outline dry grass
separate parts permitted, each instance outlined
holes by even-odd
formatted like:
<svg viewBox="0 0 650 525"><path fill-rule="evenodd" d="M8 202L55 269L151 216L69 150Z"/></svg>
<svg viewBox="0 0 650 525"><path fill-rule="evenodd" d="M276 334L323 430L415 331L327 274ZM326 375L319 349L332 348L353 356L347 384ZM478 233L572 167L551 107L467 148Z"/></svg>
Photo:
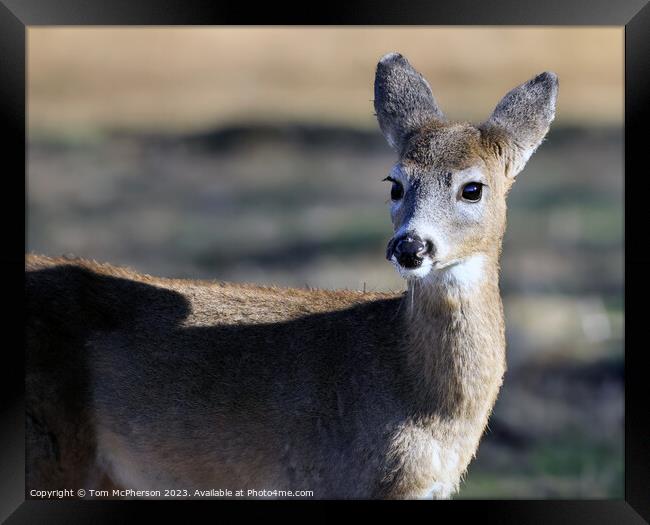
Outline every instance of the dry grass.
<svg viewBox="0 0 650 525"><path fill-rule="evenodd" d="M387 51L400 50L427 76L440 103L452 118L474 120L485 118L505 91L543 70L555 70L561 81L558 123L588 123L621 124L623 112L623 29L617 28L239 28L28 28L28 95L30 132L91 131L100 128L156 129L183 130L240 121L288 120L333 122L366 127L375 126L372 110L372 82L377 59Z"/></svg>

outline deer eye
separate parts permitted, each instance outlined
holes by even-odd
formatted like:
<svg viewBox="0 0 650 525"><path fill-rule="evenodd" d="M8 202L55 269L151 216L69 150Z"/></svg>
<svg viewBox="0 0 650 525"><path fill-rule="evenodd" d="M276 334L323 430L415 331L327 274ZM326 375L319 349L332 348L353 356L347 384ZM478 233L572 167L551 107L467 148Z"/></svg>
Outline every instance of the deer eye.
<svg viewBox="0 0 650 525"><path fill-rule="evenodd" d="M386 181L390 181L392 183L391 192L391 199L394 201L400 200L404 194L404 189L402 183L395 179L389 176L382 180Z"/></svg>
<svg viewBox="0 0 650 525"><path fill-rule="evenodd" d="M402 184L398 181L392 181L391 194L391 199L395 201L399 200L403 197L404 193L404 189Z"/></svg>
<svg viewBox="0 0 650 525"><path fill-rule="evenodd" d="M467 201L476 202L480 200L482 195L482 190L483 184L476 182L470 182L463 187L462 194L462 198Z"/></svg>

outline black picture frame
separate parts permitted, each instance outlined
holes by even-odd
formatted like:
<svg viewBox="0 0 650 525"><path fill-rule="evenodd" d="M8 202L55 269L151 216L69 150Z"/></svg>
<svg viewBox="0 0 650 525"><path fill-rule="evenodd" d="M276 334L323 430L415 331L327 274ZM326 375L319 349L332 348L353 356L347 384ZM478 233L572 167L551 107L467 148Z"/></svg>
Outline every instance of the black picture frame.
<svg viewBox="0 0 650 525"><path fill-rule="evenodd" d="M2 318L6 334L17 332L23 315L14 305L23 303L25 232L18 229L20 196L26 206L26 29L31 26L82 25L254 25L258 24L451 25L603 25L625 27L625 314L625 485L624 500L562 501L449 501L431 505L424 502L215 502L171 502L160 502L165 515L186 519L197 504L216 519L231 513L241 516L243 512L268 520L275 511L307 511L312 519L324 519L324 510L336 507L353 517L378 509L383 514L409 519L407 512L421 512L435 520L447 515L458 521L475 517L491 523L594 523L647 523L650 519L650 431L642 359L645 352L643 323L645 314L642 298L648 297L648 285L644 273L650 265L650 257L644 254L645 209L642 192L632 182L645 150L645 129L650 121L650 7L647 0L569 0L473 2L469 0L393 2L366 2L293 6L270 3L253 7L245 2L213 2L181 0L114 0L109 3L87 0L0 0L0 105L2 112L5 205L1 207L4 244L0 254L5 307ZM0 519L8 518L7 523L86 523L119 522L127 518L150 519L153 511L162 508L152 502L92 501L37 501L24 498L24 339L20 333L15 340L6 336L3 350L2 385L6 390L1 400L0 461L1 482ZM637 175L641 187L646 182Z"/></svg>

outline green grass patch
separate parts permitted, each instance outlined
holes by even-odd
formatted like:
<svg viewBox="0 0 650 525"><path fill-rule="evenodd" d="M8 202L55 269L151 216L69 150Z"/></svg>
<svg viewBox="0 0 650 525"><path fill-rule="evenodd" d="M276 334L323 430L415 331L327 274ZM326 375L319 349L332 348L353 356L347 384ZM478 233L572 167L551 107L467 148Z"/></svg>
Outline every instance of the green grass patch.
<svg viewBox="0 0 650 525"><path fill-rule="evenodd" d="M461 486L457 499L514 498L541 499L550 498L623 498L623 460L622 437L620 442L600 441L592 437L569 435L533 445L525 451L510 451L499 465L484 466L479 462L470 466L467 478Z"/></svg>

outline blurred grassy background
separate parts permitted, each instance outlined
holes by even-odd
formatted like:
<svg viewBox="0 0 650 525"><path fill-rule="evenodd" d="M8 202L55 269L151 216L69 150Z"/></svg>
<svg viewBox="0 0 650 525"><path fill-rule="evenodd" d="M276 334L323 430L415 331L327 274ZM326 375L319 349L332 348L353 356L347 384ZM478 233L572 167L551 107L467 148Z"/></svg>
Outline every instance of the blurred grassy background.
<svg viewBox="0 0 650 525"><path fill-rule="evenodd" d="M28 28L28 249L52 255L68 253L129 266L150 274L336 288L401 291L403 284L382 254L391 232L387 207L388 187L380 182L396 158L379 134L372 109L374 67L378 58L388 51L399 50L427 77L441 106L452 119L482 121L509 89L546 69L560 75L559 113L546 142L532 158L509 196L509 221L502 262L502 283L507 325L509 371L486 436L471 467L459 497L586 498L623 497L623 143L623 29L616 28L38 28Z"/></svg>

